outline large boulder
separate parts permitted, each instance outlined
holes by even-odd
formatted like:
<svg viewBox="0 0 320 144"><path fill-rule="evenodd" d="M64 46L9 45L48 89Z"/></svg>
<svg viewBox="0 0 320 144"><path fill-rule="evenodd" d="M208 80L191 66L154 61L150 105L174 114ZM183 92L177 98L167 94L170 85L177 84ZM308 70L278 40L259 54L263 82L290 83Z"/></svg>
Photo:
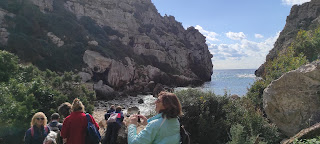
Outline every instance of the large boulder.
<svg viewBox="0 0 320 144"><path fill-rule="evenodd" d="M88 50L86 50L83 57L83 60L93 72L99 73L103 73L108 68L110 68L110 66L113 61L112 59L107 58L103 56L99 53L94 51Z"/></svg>
<svg viewBox="0 0 320 144"><path fill-rule="evenodd" d="M283 133L288 136L292 136L298 132L302 129L306 128L311 125L320 121L320 68L320 61L316 61L312 63L302 66L298 69L286 73L278 79L274 81L264 90L263 97L263 101L264 109L268 117L272 122L276 124Z"/></svg>
<svg viewBox="0 0 320 144"><path fill-rule="evenodd" d="M100 99L112 99L117 95L114 93L114 89L107 85L103 84L103 82L101 79L98 83L94 84L94 89L96 92L97 98Z"/></svg>

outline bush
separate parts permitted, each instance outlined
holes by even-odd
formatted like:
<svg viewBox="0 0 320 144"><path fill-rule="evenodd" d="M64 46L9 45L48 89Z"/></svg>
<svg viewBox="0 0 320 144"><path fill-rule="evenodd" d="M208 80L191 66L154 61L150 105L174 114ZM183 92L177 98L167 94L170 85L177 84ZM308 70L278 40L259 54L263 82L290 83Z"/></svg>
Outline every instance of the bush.
<svg viewBox="0 0 320 144"><path fill-rule="evenodd" d="M192 143L240 143L238 144L247 143L251 143L257 141L260 143L279 143L281 139L280 134L276 126L269 123L267 119L263 115L262 110L257 109L255 104L253 104L251 100L246 97L243 97L237 100L230 99L226 93L224 96L217 96L213 93L209 92L204 92L194 89L187 89L176 93L182 105L184 114L180 121L191 134Z"/></svg>
<svg viewBox="0 0 320 144"><path fill-rule="evenodd" d="M307 139L297 140L297 139L292 143L295 144L320 144L320 136L317 137L312 139Z"/></svg>
<svg viewBox="0 0 320 144"><path fill-rule="evenodd" d="M5 143L21 143L25 132L30 126L31 119L34 113L41 111L45 113L49 117L52 113L57 112L57 108L61 103L70 102L76 97L80 98L83 103L86 107L86 112L92 113L94 108L92 102L95 98L95 92L90 91L80 84L77 84L78 78L74 76L72 72L67 72L60 76L56 73L49 70L41 71L37 68L31 65L29 66L22 66L18 65L18 60L16 56L4 51L0 51L0 60L5 60L0 63L2 73L0 73L4 78L0 82L0 118L1 124L0 133L0 137L4 139Z"/></svg>
<svg viewBox="0 0 320 144"><path fill-rule="evenodd" d="M263 142L271 144L275 143L279 143L282 137L277 128L274 124L272 124L263 116L263 112L259 109L257 109L250 99L246 97L242 97L241 99L233 101L229 101L229 104L224 106L224 108L227 113L226 120L228 122L226 122L229 126L233 126L235 128L230 129L230 133L237 133L239 134L239 132L234 132L241 127L236 125L240 125L244 128L241 132L241 139L236 140L237 136L231 138L233 142L238 141L247 140L245 141L249 143L252 142L253 137L255 139L253 140L258 140L263 143Z"/></svg>
<svg viewBox="0 0 320 144"><path fill-rule="evenodd" d="M181 119L181 123L185 125L186 130L191 133L191 137L192 143L224 143L228 141L228 137L227 133L229 128L225 121L226 117L226 113L223 109L223 106L229 102L226 96L217 96L213 93L209 92L202 92L198 90L192 89L183 90L176 93L182 105L183 109L184 115Z"/></svg>

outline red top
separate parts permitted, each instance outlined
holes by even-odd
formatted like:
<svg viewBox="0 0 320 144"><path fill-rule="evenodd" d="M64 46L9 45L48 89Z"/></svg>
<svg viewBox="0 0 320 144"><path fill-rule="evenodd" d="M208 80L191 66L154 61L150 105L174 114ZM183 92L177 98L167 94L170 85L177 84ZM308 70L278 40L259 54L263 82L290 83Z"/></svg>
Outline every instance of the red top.
<svg viewBox="0 0 320 144"><path fill-rule="evenodd" d="M86 114L82 112L72 112L69 116L65 118L62 128L61 133L62 138L67 138L67 144L85 144L86 133L87 127L87 121ZM95 121L91 115L89 115L93 124L95 125L98 130L99 130L99 126L98 125Z"/></svg>

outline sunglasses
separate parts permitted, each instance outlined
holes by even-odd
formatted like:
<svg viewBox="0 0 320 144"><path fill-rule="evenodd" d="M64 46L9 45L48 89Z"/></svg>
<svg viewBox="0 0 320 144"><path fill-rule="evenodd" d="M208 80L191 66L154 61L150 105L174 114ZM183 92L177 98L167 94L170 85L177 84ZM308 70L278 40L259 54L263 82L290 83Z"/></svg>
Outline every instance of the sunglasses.
<svg viewBox="0 0 320 144"><path fill-rule="evenodd" d="M38 120L44 120L44 118L35 118Z"/></svg>

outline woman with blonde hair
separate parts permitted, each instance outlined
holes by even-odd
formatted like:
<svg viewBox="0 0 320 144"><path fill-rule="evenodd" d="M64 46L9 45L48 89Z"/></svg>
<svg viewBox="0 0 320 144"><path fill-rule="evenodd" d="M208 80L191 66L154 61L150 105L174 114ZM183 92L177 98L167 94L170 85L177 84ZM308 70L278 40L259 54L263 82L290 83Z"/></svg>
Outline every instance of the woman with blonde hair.
<svg viewBox="0 0 320 144"><path fill-rule="evenodd" d="M25 144L43 144L43 142L46 137L50 131L50 129L46 126L47 124L47 118L43 112L36 112L32 118L30 125L32 127L27 130L24 138Z"/></svg>
<svg viewBox="0 0 320 144"><path fill-rule="evenodd" d="M134 115L130 116L130 119L128 129L128 144L167 144L180 144L180 124L178 118L178 116L182 115L182 110L180 102L175 94L168 92L163 91L158 94L158 98L155 102L156 107L155 109L158 114L153 117L148 119L142 115ZM147 126L137 135L137 126L138 118L142 119L141 120L141 124Z"/></svg>
<svg viewBox="0 0 320 144"><path fill-rule="evenodd" d="M71 110L72 111L70 115L66 117L63 123L62 129L61 131L61 135L63 139L64 143L69 144L85 144L86 142L86 133L88 120L87 122L86 114L84 112L85 107L84 106L81 101L77 98L73 101L72 105ZM98 125L95 121L93 117L89 114L91 121L95 126L97 129L98 130L99 130L99 126Z"/></svg>

